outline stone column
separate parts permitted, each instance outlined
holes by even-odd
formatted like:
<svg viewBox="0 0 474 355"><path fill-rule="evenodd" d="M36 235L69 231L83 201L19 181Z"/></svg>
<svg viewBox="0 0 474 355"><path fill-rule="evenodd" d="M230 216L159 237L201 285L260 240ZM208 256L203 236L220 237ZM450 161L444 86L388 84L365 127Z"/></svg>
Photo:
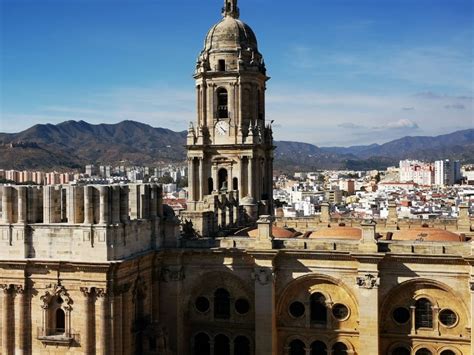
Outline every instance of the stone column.
<svg viewBox="0 0 474 355"><path fill-rule="evenodd" d="M374 253L372 254L353 254L358 259L359 263L358 277L356 279L356 283L358 287L359 316L360 332L359 336L360 342L364 347L364 353L371 354L379 354L379 294L378 290L379 282L378 264L384 257Z"/></svg>
<svg viewBox="0 0 474 355"><path fill-rule="evenodd" d="M188 158L188 200L191 201L195 201L194 190L195 183L194 170L194 159L192 158Z"/></svg>
<svg viewBox="0 0 474 355"><path fill-rule="evenodd" d="M93 324L91 317L92 313L91 300L91 289L87 287L81 287L80 290L84 296L83 303L83 324L82 335L81 339L82 352L87 355L89 354L93 354L92 346L93 342L93 337L91 333L94 329Z"/></svg>
<svg viewBox="0 0 474 355"><path fill-rule="evenodd" d="M10 329L10 300L11 292L10 285L4 284L0 284L0 289L2 296L2 354L7 355L12 355L13 353L11 346Z"/></svg>
<svg viewBox="0 0 474 355"><path fill-rule="evenodd" d="M100 186L99 190L100 194L100 213L99 224L108 224L110 223L109 208L109 187L107 186Z"/></svg>
<svg viewBox="0 0 474 355"><path fill-rule="evenodd" d="M15 328L15 355L21 355L25 353L27 349L25 345L26 325L26 320L25 297L25 291L22 285L15 285L13 289L15 292L15 304L14 308L15 312Z"/></svg>
<svg viewBox="0 0 474 355"><path fill-rule="evenodd" d="M125 288L122 297L122 342L123 346L122 348L123 354L128 354L132 353L131 344L132 327L130 314L132 310L132 301L131 294L127 288Z"/></svg>
<svg viewBox="0 0 474 355"><path fill-rule="evenodd" d="M472 275L471 277L470 287L471 299L471 329L474 329L474 305L474 278ZM471 335L471 352L474 352L474 336ZM471 268L472 269L473 269L472 265Z"/></svg>
<svg viewBox="0 0 474 355"><path fill-rule="evenodd" d="M108 302L108 296L103 289L97 289L97 300L96 331L97 350L97 354L108 355L109 353L108 344L109 346L109 325Z"/></svg>
<svg viewBox="0 0 474 355"><path fill-rule="evenodd" d="M254 192L254 183L254 160L253 158L249 156L248 159L248 196L254 197L255 199Z"/></svg>
<svg viewBox="0 0 474 355"><path fill-rule="evenodd" d="M123 224L127 224L129 221L129 187L127 186L121 186L120 189L120 219Z"/></svg>
<svg viewBox="0 0 474 355"><path fill-rule="evenodd" d="M2 198L2 223L8 224L12 223L12 210L13 206L12 201L12 192L13 188L9 186L3 186L2 189L3 189Z"/></svg>
<svg viewBox="0 0 474 355"><path fill-rule="evenodd" d="M84 186L84 224L92 224L94 223L93 210L93 187L91 186Z"/></svg>
<svg viewBox="0 0 474 355"><path fill-rule="evenodd" d="M113 330L114 350L114 354L119 355L123 354L123 345L122 340L123 342L122 330L123 326L122 319L123 315L122 310L122 293L119 287L115 293L113 307Z"/></svg>
<svg viewBox="0 0 474 355"><path fill-rule="evenodd" d="M273 264L273 259L276 253L269 251L263 251L254 253L255 261L255 267L253 275L255 288L255 354L277 354L277 337L275 307L275 290Z"/></svg>
<svg viewBox="0 0 474 355"><path fill-rule="evenodd" d="M27 204L28 203L27 196L27 186L19 186L18 189L18 218L17 223L19 223L24 224L28 222L28 218L27 213L28 213Z"/></svg>
<svg viewBox="0 0 474 355"><path fill-rule="evenodd" d="M204 161L202 157L200 157L199 160L199 201L201 201L203 200L204 192Z"/></svg>
<svg viewBox="0 0 474 355"><path fill-rule="evenodd" d="M111 207L112 215L112 224L120 224L121 220L120 216L121 208L120 202L121 198L121 189L119 185L114 185L111 187L112 199Z"/></svg>

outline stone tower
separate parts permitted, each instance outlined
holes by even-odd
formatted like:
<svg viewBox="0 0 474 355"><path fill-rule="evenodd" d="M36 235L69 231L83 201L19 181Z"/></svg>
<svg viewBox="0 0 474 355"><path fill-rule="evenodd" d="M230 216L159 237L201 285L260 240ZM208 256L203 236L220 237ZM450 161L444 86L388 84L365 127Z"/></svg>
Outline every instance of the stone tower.
<svg viewBox="0 0 474 355"><path fill-rule="evenodd" d="M231 193L232 197L245 209L248 218L255 220L259 214L272 214L272 190L273 142L271 126L265 124L265 94L267 77L264 60L258 49L256 37L251 28L239 19L240 12L236 0L225 0L222 12L223 19L211 28L206 37L204 48L198 58L195 72L197 103L197 121L190 124L187 141L189 181L188 211L202 211L204 201L209 196Z"/></svg>

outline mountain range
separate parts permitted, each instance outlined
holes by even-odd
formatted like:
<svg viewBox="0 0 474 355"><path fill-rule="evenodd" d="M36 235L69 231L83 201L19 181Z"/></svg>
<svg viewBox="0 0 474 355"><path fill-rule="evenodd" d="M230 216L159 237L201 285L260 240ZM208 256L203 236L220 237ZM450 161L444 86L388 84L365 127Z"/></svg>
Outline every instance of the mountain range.
<svg viewBox="0 0 474 355"><path fill-rule="evenodd" d="M87 164L112 164L155 165L161 163L184 161L186 155L185 146L187 131L177 132L162 128L155 128L149 125L133 121L125 121L115 124L101 124L95 125L82 121L67 121L56 125L48 124L39 124L19 133L0 133L0 169L36 169L40 170L80 168ZM431 161L438 159L459 159L466 163L474 163L474 128L435 137L405 137L379 145L375 144L364 146L340 147L318 147L312 144L286 141L275 141L275 168L282 171L329 169L382 169L388 166L398 164L399 159L417 159Z"/></svg>

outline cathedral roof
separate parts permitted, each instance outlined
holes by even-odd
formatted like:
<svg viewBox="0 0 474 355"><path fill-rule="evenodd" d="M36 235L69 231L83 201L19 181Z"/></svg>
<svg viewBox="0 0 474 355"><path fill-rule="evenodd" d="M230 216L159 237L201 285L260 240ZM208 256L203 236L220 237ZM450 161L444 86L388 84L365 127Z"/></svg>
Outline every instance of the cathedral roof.
<svg viewBox="0 0 474 355"><path fill-rule="evenodd" d="M413 228L405 230L395 231L391 236L387 236L386 239L390 240L407 241L422 241L435 242L439 241L452 242L463 242L468 240L464 235L460 235L443 229L423 227Z"/></svg>
<svg viewBox="0 0 474 355"><path fill-rule="evenodd" d="M274 238L293 238L297 237L301 235L301 233L292 229L288 228L284 228L273 226L272 229L272 234ZM256 227L248 227L250 228L245 228L236 232L234 235L237 236L256 238L258 234L258 228Z"/></svg>
<svg viewBox="0 0 474 355"><path fill-rule="evenodd" d="M317 231L311 232L308 236L308 238L313 239L341 239L360 240L362 237L362 231L360 228L356 228L343 226L335 226L333 227L329 227L323 228Z"/></svg>

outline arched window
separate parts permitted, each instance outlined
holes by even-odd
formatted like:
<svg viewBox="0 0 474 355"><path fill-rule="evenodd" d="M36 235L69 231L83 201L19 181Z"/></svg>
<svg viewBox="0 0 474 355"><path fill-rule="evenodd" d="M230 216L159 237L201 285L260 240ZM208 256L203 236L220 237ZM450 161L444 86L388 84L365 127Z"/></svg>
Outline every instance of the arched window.
<svg viewBox="0 0 474 355"><path fill-rule="evenodd" d="M225 355L230 355L230 344L229 339L227 336L220 334L215 337L214 342L214 354Z"/></svg>
<svg viewBox="0 0 474 355"><path fill-rule="evenodd" d="M305 355L306 353L305 348L305 344L300 340L294 340L290 342L289 347L289 355Z"/></svg>
<svg viewBox="0 0 474 355"><path fill-rule="evenodd" d="M326 299L324 295L320 293L313 293L310 298L311 320L312 323L322 324L326 324L327 322L327 316Z"/></svg>
<svg viewBox="0 0 474 355"><path fill-rule="evenodd" d="M335 344L334 343L332 350L332 354L335 355L346 355L348 350L347 346L343 343L339 342Z"/></svg>
<svg viewBox="0 0 474 355"><path fill-rule="evenodd" d="M420 298L422 299L417 300L415 304L415 328L433 328L433 316L432 305L429 300L425 298Z"/></svg>
<svg viewBox="0 0 474 355"><path fill-rule="evenodd" d="M440 355L455 355L455 352L451 350L446 350L442 351Z"/></svg>
<svg viewBox="0 0 474 355"><path fill-rule="evenodd" d="M211 177L209 177L208 180L208 194L211 194L213 192L214 188L213 178Z"/></svg>
<svg viewBox="0 0 474 355"><path fill-rule="evenodd" d="M58 308L55 313L55 332L58 333L65 333L65 313L63 309L62 308Z"/></svg>
<svg viewBox="0 0 474 355"><path fill-rule="evenodd" d="M422 349L417 350L415 354L416 355L433 355L431 351L425 348L420 348Z"/></svg>
<svg viewBox="0 0 474 355"><path fill-rule="evenodd" d="M204 333L200 333L195 336L194 341L194 355L210 355L210 341L209 336Z"/></svg>
<svg viewBox="0 0 474 355"><path fill-rule="evenodd" d="M311 355L327 355L327 347L325 343L321 341L316 341L312 343L311 348Z"/></svg>
<svg viewBox="0 0 474 355"><path fill-rule="evenodd" d="M410 355L411 353L411 352L408 348L404 347L398 347L394 349L391 354L394 355Z"/></svg>
<svg viewBox="0 0 474 355"><path fill-rule="evenodd" d="M228 94L227 90L223 88L219 88L217 91L217 99L218 105L217 109L218 113L218 118L228 118Z"/></svg>
<svg viewBox="0 0 474 355"><path fill-rule="evenodd" d="M218 187L219 191L223 189L228 189L227 183L228 175L227 170L223 168L219 170L218 175L219 183Z"/></svg>
<svg viewBox="0 0 474 355"><path fill-rule="evenodd" d="M220 319L229 319L230 317L230 295L228 291L226 289L220 288L215 291L214 296L214 317Z"/></svg>
<svg viewBox="0 0 474 355"><path fill-rule="evenodd" d="M237 355L250 355L250 342L247 337L243 336L238 336L234 341L234 354Z"/></svg>
<svg viewBox="0 0 474 355"><path fill-rule="evenodd" d="M234 177L232 181L233 181L233 184L232 189L235 191L239 190L238 189L238 178L236 177Z"/></svg>

